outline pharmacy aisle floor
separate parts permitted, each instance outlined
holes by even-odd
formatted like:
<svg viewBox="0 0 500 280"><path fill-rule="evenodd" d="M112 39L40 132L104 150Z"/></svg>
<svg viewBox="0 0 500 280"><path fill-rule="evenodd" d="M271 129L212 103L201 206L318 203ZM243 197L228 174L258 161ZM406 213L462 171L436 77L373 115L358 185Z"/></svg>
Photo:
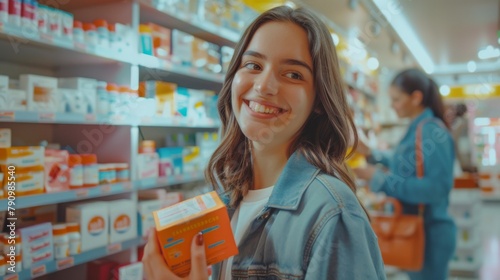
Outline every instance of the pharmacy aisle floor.
<svg viewBox="0 0 500 280"><path fill-rule="evenodd" d="M481 253L482 257L482 267L476 275L469 275L461 274L459 275L454 272L451 273L449 280L500 280L500 201L498 202L482 202L480 227L481 231L481 241L482 249ZM388 271L388 280L409 280L405 273L399 273L392 271Z"/></svg>

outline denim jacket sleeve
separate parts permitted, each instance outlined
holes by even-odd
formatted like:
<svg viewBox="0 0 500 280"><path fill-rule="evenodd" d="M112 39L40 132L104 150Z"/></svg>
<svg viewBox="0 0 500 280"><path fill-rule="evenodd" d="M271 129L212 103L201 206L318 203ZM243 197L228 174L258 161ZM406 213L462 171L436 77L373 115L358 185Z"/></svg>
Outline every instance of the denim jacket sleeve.
<svg viewBox="0 0 500 280"><path fill-rule="evenodd" d="M306 280L327 279L348 279L357 280L386 279L383 264L376 237L366 217L362 217L345 209L340 211L333 211L322 219L325 219L323 227L319 228L317 233L312 236L313 241L309 240L310 248L311 252L305 277Z"/></svg>
<svg viewBox="0 0 500 280"><path fill-rule="evenodd" d="M446 196L452 186L452 182L449 182L449 178L453 178L454 146L450 134L443 128L431 122L424 125L422 130L423 140L422 148L424 164L424 177L418 178L415 173L407 173L400 171L406 169L405 164L402 160L407 158L411 160L411 164L415 170L414 156L410 155L397 155L401 159L401 164L394 164L388 173L381 170L376 171L370 182L370 187L373 192L381 191L404 202L416 204L421 203L429 204L441 200L443 196Z"/></svg>

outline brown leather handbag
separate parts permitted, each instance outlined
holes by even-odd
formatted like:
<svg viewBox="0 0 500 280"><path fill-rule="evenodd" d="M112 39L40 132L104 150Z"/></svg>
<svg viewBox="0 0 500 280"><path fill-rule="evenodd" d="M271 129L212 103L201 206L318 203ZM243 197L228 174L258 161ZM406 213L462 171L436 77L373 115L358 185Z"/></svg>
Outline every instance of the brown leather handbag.
<svg viewBox="0 0 500 280"><path fill-rule="evenodd" d="M402 213L402 207L400 202L394 198L387 197L383 203L389 203L393 205L393 211L392 215L385 215L377 214L371 215L371 223L374 231L378 238L378 242L384 262L384 264L397 267L404 270L413 271L418 271L422 269L424 261L425 247L425 238L423 214L424 206L419 204L419 215L407 215ZM418 125L416 136L416 161L417 177L422 178L424 174L423 156L422 149L422 127L426 120Z"/></svg>

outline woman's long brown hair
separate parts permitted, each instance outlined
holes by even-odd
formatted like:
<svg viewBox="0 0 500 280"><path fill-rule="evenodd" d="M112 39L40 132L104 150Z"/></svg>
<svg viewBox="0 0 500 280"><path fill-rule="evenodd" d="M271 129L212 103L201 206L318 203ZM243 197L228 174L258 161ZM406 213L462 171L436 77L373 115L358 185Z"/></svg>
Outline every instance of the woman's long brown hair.
<svg viewBox="0 0 500 280"><path fill-rule="evenodd" d="M309 162L325 173L337 177L344 182L355 192L355 184L345 164L346 153L350 143L357 145L357 134L347 103L335 48L329 31L324 23L309 10L302 8L295 9L285 6L281 6L264 12L249 25L235 49L218 102L218 108L222 124L221 129L221 143L212 156L205 172L208 182L215 186L222 187L224 191L230 195L230 206L237 206L241 199L253 185L253 175L250 143L241 130L233 113L231 103L231 85L241 62L242 55L259 27L268 22L290 22L296 24L304 29L308 35L310 53L313 61L314 87L316 94L315 104L312 112L289 149L288 156L297 151L302 153Z"/></svg>

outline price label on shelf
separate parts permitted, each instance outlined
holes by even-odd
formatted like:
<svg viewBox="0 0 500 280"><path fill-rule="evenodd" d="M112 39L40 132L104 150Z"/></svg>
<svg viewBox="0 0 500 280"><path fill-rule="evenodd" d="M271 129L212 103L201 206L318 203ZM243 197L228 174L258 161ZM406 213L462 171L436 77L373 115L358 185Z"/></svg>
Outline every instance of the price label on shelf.
<svg viewBox="0 0 500 280"><path fill-rule="evenodd" d="M19 278L18 274L9 274L3 277L5 278L2 279L7 280L19 280Z"/></svg>
<svg viewBox="0 0 500 280"><path fill-rule="evenodd" d="M101 186L101 193L106 194L111 192L111 185L105 185Z"/></svg>
<svg viewBox="0 0 500 280"><path fill-rule="evenodd" d="M175 181L178 182L182 181L184 178L184 176L180 174L176 174L175 176L174 174Z"/></svg>
<svg viewBox="0 0 500 280"><path fill-rule="evenodd" d="M77 198L83 198L88 197L89 193L88 189L83 189L79 190L76 190L75 193Z"/></svg>
<svg viewBox="0 0 500 280"><path fill-rule="evenodd" d="M124 190L128 191L132 190L133 187L131 182L124 182L123 184L122 182L123 188Z"/></svg>
<svg viewBox="0 0 500 280"><path fill-rule="evenodd" d="M74 259L73 257L69 257L69 258L62 259L57 261L56 266L57 270L61 270L66 268L71 267L74 265Z"/></svg>
<svg viewBox="0 0 500 280"><path fill-rule="evenodd" d="M97 119L95 114L86 114L85 117L85 121L89 122L93 122L97 120L95 119Z"/></svg>
<svg viewBox="0 0 500 280"><path fill-rule="evenodd" d="M15 113L12 111L1 111L0 114L0 120L14 120L15 118Z"/></svg>
<svg viewBox="0 0 500 280"><path fill-rule="evenodd" d="M44 42L51 43L52 45L53 41L53 37L51 35L42 33L40 35L40 39L44 41Z"/></svg>
<svg viewBox="0 0 500 280"><path fill-rule="evenodd" d="M44 264L39 266L33 267L32 266L31 273L31 277L38 277L46 274L47 272L46 265Z"/></svg>
<svg viewBox="0 0 500 280"><path fill-rule="evenodd" d="M56 117L55 113L40 113L39 116L39 120L42 121L54 121Z"/></svg>
<svg viewBox="0 0 500 280"><path fill-rule="evenodd" d="M116 244L111 244L107 246L107 253L110 254L116 253L121 251L122 249L122 244L120 243L114 243Z"/></svg>

